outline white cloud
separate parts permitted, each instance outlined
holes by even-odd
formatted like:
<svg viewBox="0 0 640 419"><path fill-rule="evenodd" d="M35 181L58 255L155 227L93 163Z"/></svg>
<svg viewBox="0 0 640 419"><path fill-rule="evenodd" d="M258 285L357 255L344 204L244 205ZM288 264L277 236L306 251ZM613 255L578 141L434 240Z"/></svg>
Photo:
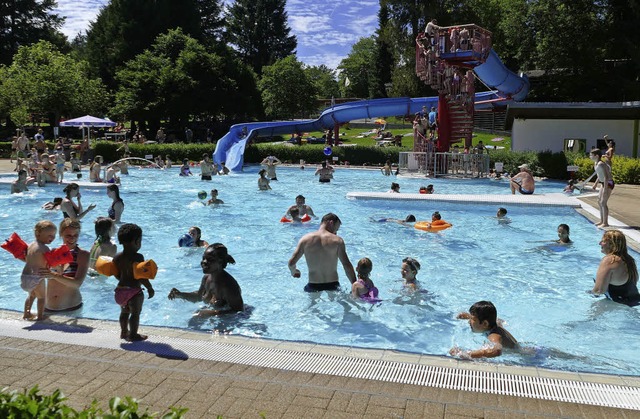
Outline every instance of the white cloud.
<svg viewBox="0 0 640 419"><path fill-rule="evenodd" d="M308 65L317 65L324 64L332 68L336 68L340 61L347 56L353 44L363 37L374 35L377 25L377 14L379 7L378 0L317 0L311 3L306 0L288 0L286 7L292 34L296 35L298 43L297 50L298 59ZM57 13L67 18L62 31L69 39L73 39L78 32L88 30L90 22L95 20L101 8L107 4L109 0L58 0ZM230 4L231 0L223 0L226 5Z"/></svg>

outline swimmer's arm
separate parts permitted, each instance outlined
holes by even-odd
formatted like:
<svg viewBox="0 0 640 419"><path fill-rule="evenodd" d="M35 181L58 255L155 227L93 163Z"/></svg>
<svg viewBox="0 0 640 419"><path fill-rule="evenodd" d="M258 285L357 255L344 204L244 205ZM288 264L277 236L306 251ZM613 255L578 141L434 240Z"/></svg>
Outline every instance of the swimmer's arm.
<svg viewBox="0 0 640 419"><path fill-rule="evenodd" d="M304 241L301 239L288 263L288 266L293 277L298 278L301 276L300 271L296 268L296 264L300 259L304 253Z"/></svg>
<svg viewBox="0 0 640 419"><path fill-rule="evenodd" d="M148 294L148 298L151 299L155 294L153 287L148 279L139 279L140 283L147 289Z"/></svg>
<svg viewBox="0 0 640 419"><path fill-rule="evenodd" d="M181 292L176 288L172 288L167 298L171 300L179 298L192 302L198 302L202 300L206 292L205 287L205 283L208 275L204 275L200 287L198 291L188 292Z"/></svg>
<svg viewBox="0 0 640 419"><path fill-rule="evenodd" d="M449 352L450 355L464 359L489 358L500 356L502 353L502 337L496 333L489 335L488 339L491 343L480 349L468 351L460 348L456 346L452 348Z"/></svg>
<svg viewBox="0 0 640 419"><path fill-rule="evenodd" d="M352 284L352 288L351 293L353 298L359 298L361 294L360 292L364 287L360 284L357 282L356 282Z"/></svg>
<svg viewBox="0 0 640 419"><path fill-rule="evenodd" d="M346 252L345 245L342 240L338 248L338 256L343 266L345 273L352 284L356 282L357 280L355 272L353 266L350 261Z"/></svg>
<svg viewBox="0 0 640 419"><path fill-rule="evenodd" d="M591 292L598 295L605 294L608 290L612 270L614 262L611 255L608 255L603 258L598 268L596 275L595 283L593 288Z"/></svg>

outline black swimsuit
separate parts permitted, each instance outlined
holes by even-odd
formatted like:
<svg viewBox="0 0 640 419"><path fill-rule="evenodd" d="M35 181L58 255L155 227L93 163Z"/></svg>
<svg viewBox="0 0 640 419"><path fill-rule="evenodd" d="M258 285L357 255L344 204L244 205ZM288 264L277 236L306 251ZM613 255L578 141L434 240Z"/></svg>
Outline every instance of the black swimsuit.
<svg viewBox="0 0 640 419"><path fill-rule="evenodd" d="M640 305L640 296L636 285L631 280L627 280L626 284L620 285L615 285L609 284L608 289L608 293L611 300L618 303L624 304L629 306L633 306Z"/></svg>

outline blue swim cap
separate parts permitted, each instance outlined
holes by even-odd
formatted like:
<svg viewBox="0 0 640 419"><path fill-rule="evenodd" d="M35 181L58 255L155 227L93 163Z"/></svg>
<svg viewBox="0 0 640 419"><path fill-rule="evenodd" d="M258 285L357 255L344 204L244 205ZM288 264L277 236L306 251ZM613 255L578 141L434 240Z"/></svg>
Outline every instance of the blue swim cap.
<svg viewBox="0 0 640 419"><path fill-rule="evenodd" d="M188 234L183 234L180 238L178 242L179 247L193 247L194 245L194 241L192 236Z"/></svg>

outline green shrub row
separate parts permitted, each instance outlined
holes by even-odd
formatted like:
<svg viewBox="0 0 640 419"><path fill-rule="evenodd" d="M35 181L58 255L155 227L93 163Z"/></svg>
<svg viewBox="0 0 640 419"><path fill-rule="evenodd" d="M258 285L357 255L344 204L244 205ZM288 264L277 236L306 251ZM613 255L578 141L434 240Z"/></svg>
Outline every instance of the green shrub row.
<svg viewBox="0 0 640 419"><path fill-rule="evenodd" d="M138 412L139 406L136 400L129 397L122 399L115 397L109 400L109 411L105 412L98 406L98 402L94 400L90 406L82 411L78 411L68 406L64 403L66 399L60 390L55 390L51 396L40 395L37 385L30 390L10 391L6 388L0 390L0 418L36 418L59 419L84 419L92 418L115 419L149 419L158 417L158 413L149 413L147 409L143 412ZM160 417L164 419L173 419L182 418L188 409L172 407Z"/></svg>
<svg viewBox="0 0 640 419"><path fill-rule="evenodd" d="M325 146L321 144L308 144L300 146L285 144L262 143L247 146L244 157L245 163L258 163L271 154L276 156L283 162L297 164L302 160L309 164L316 164L336 156L340 163L347 162L352 165L382 165L389 159L393 164L398 162L399 152L411 151L401 147L354 146L334 147L329 155L325 155ZM576 165L580 168L575 177L586 180L593 172L593 163L584 154L545 151L541 152L517 152L506 150L492 150L489 154L492 168L498 162L503 162L504 171L511 173L518 173L518 166L527 163L535 176L546 177L554 179L568 179L570 175L566 169L568 165ZM161 155L164 159L168 154L175 163L185 158L194 161L200 161L203 154L211 155L215 148L215 144L185 144L181 143L159 144L129 144L131 157L144 157L148 155ZM615 183L640 184L640 160L622 156L615 156L612 169ZM94 154L103 156L106 162L115 161L123 157L122 143L99 141L94 144ZM8 158L10 153L10 143L0 143L0 156Z"/></svg>

